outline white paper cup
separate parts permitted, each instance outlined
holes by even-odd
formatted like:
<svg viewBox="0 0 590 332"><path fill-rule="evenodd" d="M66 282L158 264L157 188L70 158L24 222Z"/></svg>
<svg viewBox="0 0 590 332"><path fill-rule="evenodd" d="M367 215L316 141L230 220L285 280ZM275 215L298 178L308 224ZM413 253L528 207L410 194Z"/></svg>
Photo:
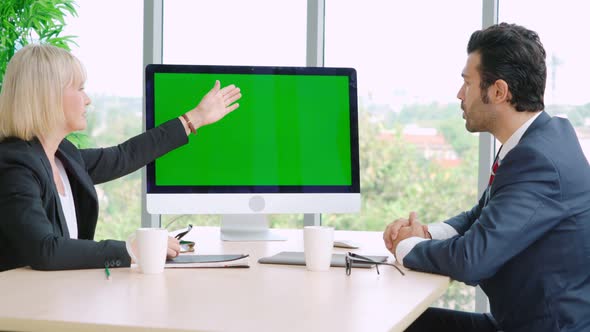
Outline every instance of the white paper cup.
<svg viewBox="0 0 590 332"><path fill-rule="evenodd" d="M306 266L309 271L328 271L331 263L333 243L334 233L334 227L316 226L304 226L304 250Z"/></svg>
<svg viewBox="0 0 590 332"><path fill-rule="evenodd" d="M138 228L136 232L130 235L126 242L127 251L131 257L138 265L144 274L157 274L163 272L166 259L168 238L168 233L166 229L158 228ZM132 249L132 244L134 239L136 239L136 256Z"/></svg>

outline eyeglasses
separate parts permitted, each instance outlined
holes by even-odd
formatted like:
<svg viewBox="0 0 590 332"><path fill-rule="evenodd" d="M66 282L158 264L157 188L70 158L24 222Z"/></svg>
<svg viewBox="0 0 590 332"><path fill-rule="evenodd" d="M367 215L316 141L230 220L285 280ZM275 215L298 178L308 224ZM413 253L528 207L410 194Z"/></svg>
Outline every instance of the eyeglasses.
<svg viewBox="0 0 590 332"><path fill-rule="evenodd" d="M369 264L375 264L376 270L378 274L380 274L379 265L387 265L392 266L400 272L403 277L405 274L399 267L394 264L385 262L380 262L376 261L364 256L355 253L349 252L345 257L345 269L348 276L351 274L352 267L354 262Z"/></svg>

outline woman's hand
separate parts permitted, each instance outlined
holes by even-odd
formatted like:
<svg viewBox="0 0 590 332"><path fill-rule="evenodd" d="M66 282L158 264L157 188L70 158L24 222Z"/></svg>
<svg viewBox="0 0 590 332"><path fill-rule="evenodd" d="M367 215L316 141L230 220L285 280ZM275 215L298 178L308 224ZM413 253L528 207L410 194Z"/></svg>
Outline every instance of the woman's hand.
<svg viewBox="0 0 590 332"><path fill-rule="evenodd" d="M167 257L168 258L174 258L178 256L180 252L181 248L180 245L179 240L173 237L168 237Z"/></svg>
<svg viewBox="0 0 590 332"><path fill-rule="evenodd" d="M227 114L233 111L239 107L239 103L234 103L242 97L239 88L232 84L223 88L220 88L220 82L218 79L215 83L213 88L203 97L197 106L186 114L190 120L195 129L205 125L213 123L223 118Z"/></svg>

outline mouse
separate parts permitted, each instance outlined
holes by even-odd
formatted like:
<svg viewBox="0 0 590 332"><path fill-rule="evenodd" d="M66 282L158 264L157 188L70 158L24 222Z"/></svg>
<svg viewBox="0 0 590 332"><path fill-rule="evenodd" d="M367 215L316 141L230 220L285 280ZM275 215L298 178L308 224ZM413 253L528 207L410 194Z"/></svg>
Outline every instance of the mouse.
<svg viewBox="0 0 590 332"><path fill-rule="evenodd" d="M358 249L359 247L359 245L352 241L346 240L334 240L334 247L343 248L354 249Z"/></svg>

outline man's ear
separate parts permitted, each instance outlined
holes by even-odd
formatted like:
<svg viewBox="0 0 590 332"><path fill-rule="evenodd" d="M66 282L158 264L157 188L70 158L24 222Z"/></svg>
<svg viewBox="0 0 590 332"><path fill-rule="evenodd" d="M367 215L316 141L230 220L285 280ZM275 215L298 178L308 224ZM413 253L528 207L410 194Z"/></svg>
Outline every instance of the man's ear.
<svg viewBox="0 0 590 332"><path fill-rule="evenodd" d="M489 91L491 92L489 97L492 102L497 103L510 102L512 97L507 82L501 79L497 79L494 83Z"/></svg>

